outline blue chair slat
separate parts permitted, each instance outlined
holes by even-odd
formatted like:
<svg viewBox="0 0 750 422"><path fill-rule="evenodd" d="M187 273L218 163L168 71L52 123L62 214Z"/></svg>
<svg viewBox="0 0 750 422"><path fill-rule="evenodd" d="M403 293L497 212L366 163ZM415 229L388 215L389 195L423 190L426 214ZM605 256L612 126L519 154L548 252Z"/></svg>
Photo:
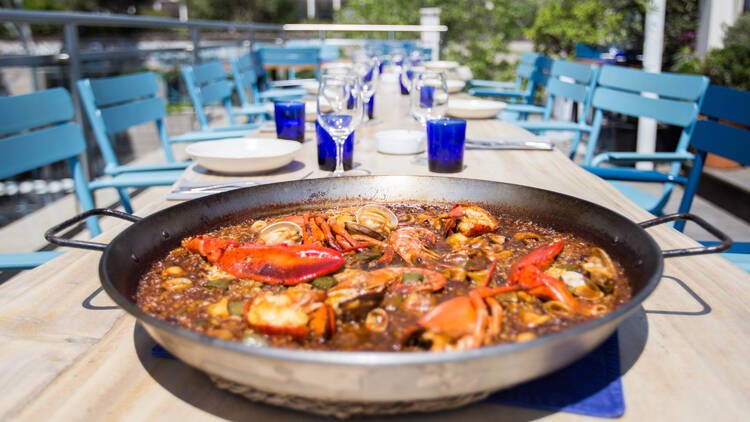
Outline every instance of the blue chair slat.
<svg viewBox="0 0 750 422"><path fill-rule="evenodd" d="M16 253L0 254L0 269L9 270L20 270L31 269L63 254L65 252L59 251L38 251L40 252L22 253Z"/></svg>
<svg viewBox="0 0 750 422"><path fill-rule="evenodd" d="M48 90L27 95L0 98L0 135L14 133L29 129L69 120L73 118L74 112L70 98L66 91L62 88L56 88Z"/></svg>
<svg viewBox="0 0 750 422"><path fill-rule="evenodd" d="M23 95L4 97L0 98L0 137L0 166L0 178L5 178L63 160L67 161L74 180L77 195L85 201L90 200L90 192L85 188L86 182L82 172L78 155L85 151L86 145L81 129L74 123L69 121L74 115L71 98L65 88L56 88ZM22 253L0 254L0 270L19 270L35 267L61 254L58 250Z"/></svg>
<svg viewBox="0 0 750 422"><path fill-rule="evenodd" d="M662 193L655 199L629 186L618 184L618 188L636 203L654 214L661 214L662 210L673 190L675 183L686 183L685 179L679 176L682 163L692 157L687 151L688 143L695 127L699 107L708 86L708 80L705 76L664 73L650 73L639 70L605 65L601 69L593 97L592 103L596 110L584 162L584 167L603 177L619 180L649 181L663 183ZM675 151L652 154L628 153L603 153L594 157L603 119L603 111L619 113L634 117L649 117L661 122L683 127ZM663 180L651 179L651 173L645 173L636 169L614 169L609 172L600 170L596 165L606 162L615 163L637 161L671 162ZM653 94L657 97L640 95L644 92Z"/></svg>
<svg viewBox="0 0 750 422"><path fill-rule="evenodd" d="M750 130L737 127L713 120L700 120L696 124L690 140L690 145L697 151L688 179L683 197L678 212L689 212L696 192L707 153L712 153L738 162L745 165L750 165ZM701 113L711 117L736 124L747 126L750 122L747 111L750 106L750 92L716 86L710 86L701 105ZM728 252L720 254L746 271L750 273L750 242L735 242ZM679 221L675 223L676 230L684 230L685 221Z"/></svg>
<svg viewBox="0 0 750 422"><path fill-rule="evenodd" d="M708 82L706 77L704 83L697 82L696 76L692 75L668 73L653 73L617 66L604 65L598 81L599 86L640 93L645 92L653 93L659 96L698 102L705 92Z"/></svg>
<svg viewBox="0 0 750 422"><path fill-rule="evenodd" d="M634 93L601 87L596 89L593 100L594 108L635 116L652 118L661 122L683 127L688 126L694 122L698 114L698 103L678 100L657 98L650 98Z"/></svg>
<svg viewBox="0 0 750 422"><path fill-rule="evenodd" d="M702 120L697 122L691 140L690 145L698 150L705 151L724 157L728 157L744 165L750 165L750 154L748 154L748 149L750 145L748 141L748 130L730 126L711 120ZM747 113L747 107L743 111Z"/></svg>
<svg viewBox="0 0 750 422"><path fill-rule="evenodd" d="M112 106L104 109L100 109L102 119L106 127L107 134L111 135L122 131L134 126L153 121L157 119L163 119L166 115L166 108L163 101L159 98L153 97Z"/></svg>
<svg viewBox="0 0 750 422"><path fill-rule="evenodd" d="M296 65L312 65L319 66L320 62L320 47L315 46L305 47L286 47L264 46L259 50L262 64L287 65L291 66Z"/></svg>
<svg viewBox="0 0 750 422"><path fill-rule="evenodd" d="M225 79L223 80L216 80L200 86L200 95L202 100L205 105L211 104L217 102L221 102L230 97L234 89L234 84L230 81Z"/></svg>
<svg viewBox="0 0 750 422"><path fill-rule="evenodd" d="M90 79L90 83L97 106L102 107L146 97L152 97L158 92L159 87L156 75L151 72L145 72L129 75L94 79Z"/></svg>
<svg viewBox="0 0 750 422"><path fill-rule="evenodd" d="M193 68L193 76L196 84L201 85L214 81L221 80L225 80L226 76L223 64L217 60L211 60L195 66Z"/></svg>
<svg viewBox="0 0 750 422"><path fill-rule="evenodd" d="M517 66L516 73L517 77L515 83L480 80L472 80L468 82L469 87L468 92L471 95L502 97L520 100L521 103L528 104L532 103L538 84L542 85L546 84L546 79L542 76L550 71L552 64L552 60L547 57L531 52L523 52ZM527 81L525 88L523 88L524 81Z"/></svg>
<svg viewBox="0 0 750 422"><path fill-rule="evenodd" d="M701 106L701 113L707 116L728 120L746 126L750 126L750 114L747 110L747 92L716 85L712 85L708 87L707 93Z"/></svg>
<svg viewBox="0 0 750 422"><path fill-rule="evenodd" d="M0 158L0 179L8 177L83 153L86 147L80 128L75 123L63 123L63 124L14 135L4 138L0 138L0 150L3 154ZM0 113L7 109L0 103ZM4 99L11 99L15 97L7 97ZM54 138L57 142L51 142Z"/></svg>
<svg viewBox="0 0 750 422"><path fill-rule="evenodd" d="M166 186L174 184L179 178L184 171L180 169L178 170L148 171L140 172L126 172L120 173L111 177L99 179L90 182L89 186L92 190L104 188L135 188L155 186Z"/></svg>
<svg viewBox="0 0 750 422"><path fill-rule="evenodd" d="M587 85L570 83L562 81L559 79L550 77L547 86L547 91L552 95L581 103L587 100L590 91ZM588 79L583 83L588 84Z"/></svg>

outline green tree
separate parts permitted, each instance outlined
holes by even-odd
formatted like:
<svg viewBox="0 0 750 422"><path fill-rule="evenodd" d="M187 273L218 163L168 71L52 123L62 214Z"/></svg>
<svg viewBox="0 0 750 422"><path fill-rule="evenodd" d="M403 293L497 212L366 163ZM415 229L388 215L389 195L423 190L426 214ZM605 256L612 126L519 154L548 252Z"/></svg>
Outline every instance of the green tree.
<svg viewBox="0 0 750 422"><path fill-rule="evenodd" d="M442 57L467 64L477 78L505 79L511 66L502 59L502 53L507 52L507 42L523 35L522 28L531 24L538 2L534 0L517 1L509 0L468 0L460 2L445 0L350 0L336 17L336 21L342 23L396 24L419 24L419 9L425 7L441 7L440 21L448 27L448 32L444 35ZM399 38L417 37L418 35L399 34Z"/></svg>
<svg viewBox="0 0 750 422"><path fill-rule="evenodd" d="M202 19L270 23L291 23L299 20L300 12L299 8L300 2L296 0L187 0L189 19Z"/></svg>
<svg viewBox="0 0 750 422"><path fill-rule="evenodd" d="M550 55L573 56L576 43L602 46L617 44L627 47L639 46L642 42L643 16L645 12L645 0L547 0L539 9L533 24L525 34L532 40L536 51Z"/></svg>

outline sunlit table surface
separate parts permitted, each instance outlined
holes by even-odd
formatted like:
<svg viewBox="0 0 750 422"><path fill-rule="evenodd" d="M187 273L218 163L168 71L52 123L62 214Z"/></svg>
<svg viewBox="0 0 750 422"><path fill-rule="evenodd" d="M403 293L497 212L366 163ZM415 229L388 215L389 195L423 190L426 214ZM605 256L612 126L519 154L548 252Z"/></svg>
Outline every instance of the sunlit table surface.
<svg viewBox="0 0 750 422"><path fill-rule="evenodd" d="M134 318L117 308L99 287L97 251L69 250L63 256L0 285L0 420L305 420L313 416L252 402L215 387L204 374L176 360L156 358L149 354L154 342ZM720 257L709 255L668 259L658 288L618 329L627 420L745 420L750 412L750 328L750 276ZM583 198L615 210L637 222L653 218L603 181L581 169L557 151L500 151L468 150L465 157L465 170L452 176L493 180L538 187ZM392 86L383 86L376 98L376 116L380 123L358 129L354 157L360 168L375 174L429 174L425 163L412 156L393 156L377 153L372 137L375 132L389 128L405 128L413 124L407 114L408 105ZM526 420L530 419L579 420L581 416L478 403L464 408L432 414L400 417L409 420ZM293 163L278 173L248 176L263 181L279 181L307 177L326 177L328 173L317 169L313 132ZM528 135L524 131L505 122L469 121L469 136L482 137ZM665 225L647 230L663 249L696 246L695 242ZM181 181L227 178L190 167ZM175 204L160 197L136 212L141 216ZM128 225L119 222L115 229L105 231L97 240L107 242Z"/></svg>

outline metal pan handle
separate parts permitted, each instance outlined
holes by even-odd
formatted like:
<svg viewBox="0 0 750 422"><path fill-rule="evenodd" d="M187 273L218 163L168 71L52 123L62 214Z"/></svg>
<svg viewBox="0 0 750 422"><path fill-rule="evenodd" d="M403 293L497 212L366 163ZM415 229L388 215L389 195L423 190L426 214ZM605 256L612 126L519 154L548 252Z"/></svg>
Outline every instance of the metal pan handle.
<svg viewBox="0 0 750 422"><path fill-rule="evenodd" d="M694 222L710 233L722 242L716 245L690 248L666 250L661 252L665 258L705 254L716 253L724 251L730 248L733 242L730 237L700 217L689 213L675 213L656 218L639 223L640 227L646 228L665 223L678 220L689 220Z"/></svg>
<svg viewBox="0 0 750 422"><path fill-rule="evenodd" d="M114 217L126 220L134 223L139 221L143 218L134 215L114 210L103 208L91 209L58 224L46 231L44 237L49 242L61 246L102 251L108 246L102 243L68 239L56 236L56 234L87 219L92 216L97 216L101 215Z"/></svg>

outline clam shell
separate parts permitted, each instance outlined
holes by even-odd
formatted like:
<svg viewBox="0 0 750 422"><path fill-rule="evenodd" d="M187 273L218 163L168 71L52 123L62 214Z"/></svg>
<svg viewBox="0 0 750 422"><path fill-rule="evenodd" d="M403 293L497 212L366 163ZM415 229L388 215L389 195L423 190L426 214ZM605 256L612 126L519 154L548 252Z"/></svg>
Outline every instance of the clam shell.
<svg viewBox="0 0 750 422"><path fill-rule="evenodd" d="M292 244L300 244L302 241L302 229L298 224L287 221L281 221L268 225L258 234L257 239L262 241L267 244L278 244L283 243L291 245Z"/></svg>
<svg viewBox="0 0 750 422"><path fill-rule="evenodd" d="M392 211L382 205L374 204L368 204L359 208L356 213L356 217L357 223L370 229L385 235L389 234L391 230L395 229L398 225L398 218Z"/></svg>

